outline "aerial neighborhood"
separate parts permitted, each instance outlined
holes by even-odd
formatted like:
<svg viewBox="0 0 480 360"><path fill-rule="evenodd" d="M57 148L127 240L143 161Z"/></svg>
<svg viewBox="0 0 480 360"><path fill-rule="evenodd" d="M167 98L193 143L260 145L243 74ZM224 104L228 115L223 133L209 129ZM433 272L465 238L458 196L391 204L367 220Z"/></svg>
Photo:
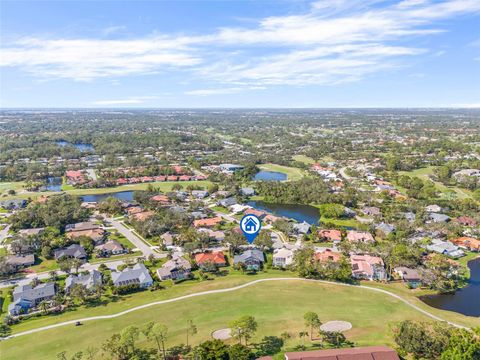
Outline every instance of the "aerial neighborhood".
<svg viewBox="0 0 480 360"><path fill-rule="evenodd" d="M102 307L125 311L130 303L139 306L183 295L240 286L248 282L262 280L247 288L259 292L277 306L308 293L323 299L329 291L313 287L314 281L352 285L341 291L362 286L401 295L426 310L438 296L459 296L470 286L471 266L480 253L480 155L475 144L459 140L454 147L441 141L449 135L439 130L434 143L426 136L432 124L411 114L388 133L378 131L378 119L373 115L355 126L305 113L307 122L290 113L291 121L300 122L294 133L263 125L261 138L256 131L239 132L234 123L215 124L186 120L180 128L165 114L165 134L154 138L130 129L128 120L118 120L125 133L74 139L69 118L55 122L58 131L38 138L51 151L44 154L25 140L2 144L10 155L0 154L0 296L2 303L2 318L7 336L23 326L33 326L39 318L48 325L72 315L80 319L102 312ZM307 338L314 348L315 338L347 348L355 343L372 344L353 332L317 331L314 318L305 331L295 318L286 318L298 332L283 335L282 343L292 344L285 349L306 349ZM9 138L29 131L9 125L14 118L36 121L32 114L4 114L0 135ZM261 229L253 242L249 243L241 230L241 219L250 214L261 221ZM379 294L342 294L359 308ZM210 303L228 304L233 295L219 292ZM376 331L387 333L388 318L380 316ZM259 226L251 217L242 231L256 231ZM469 138L463 123L454 124L458 135ZM460 310L467 317L480 315L474 307ZM304 359L294 352L285 352L287 359ZM415 123L410 132L401 132L402 125ZM40 122L58 118L56 114L47 114ZM341 141L351 149L346 154L340 145ZM283 279L288 286L270 285ZM287 282L307 278L306 284ZM384 114L385 119L396 118L397 114ZM107 120L98 124L107 132ZM239 121L250 125L250 120L239 117ZM204 325L209 334L216 329ZM259 304L258 310L270 314Z"/></svg>

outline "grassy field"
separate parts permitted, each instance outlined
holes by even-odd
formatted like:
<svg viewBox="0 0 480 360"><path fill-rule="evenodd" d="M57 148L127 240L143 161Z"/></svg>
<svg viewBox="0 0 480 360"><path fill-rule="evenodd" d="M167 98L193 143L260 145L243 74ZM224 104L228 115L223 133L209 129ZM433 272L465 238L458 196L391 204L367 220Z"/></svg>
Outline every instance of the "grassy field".
<svg viewBox="0 0 480 360"><path fill-rule="evenodd" d="M196 343L210 338L212 331L228 326L229 321L243 315L254 315L259 325L255 341L266 335L279 335L287 330L293 337L288 343L288 347L301 343L297 333L303 330L303 314L308 311L316 311L323 322L334 320L344 320L353 323L353 329L346 333L347 337L358 345L387 344L392 345L392 339L389 327L394 322L406 319L427 320L424 316L394 298L381 294L372 295L370 291L358 288L348 288L335 285L315 284L291 280L289 281L261 283L232 293L207 295L178 302L153 306L113 319L86 322L83 326L77 327L72 325L4 341L0 345L3 360L16 359L22 353L22 359L53 359L58 352L65 350L71 355L76 351L83 350L90 346L98 347L110 335L129 325L142 326L150 320L162 322L169 325L169 337L167 345L171 346L185 341L185 325L187 319L193 319L199 331L191 340ZM241 281L241 277L199 283L194 287L198 291L212 288L216 285L232 286ZM166 291L145 292L157 300L164 298ZM65 314L56 317L54 322L64 321ZM39 326L41 322L46 323L45 319L32 320ZM140 341L140 346L148 344L143 336ZM87 316L84 310L81 316ZM107 313L103 308L101 313Z"/></svg>
<svg viewBox="0 0 480 360"><path fill-rule="evenodd" d="M0 195L7 195L8 197L7 193L9 190L13 190L17 192L21 190L23 190L23 186L26 184L23 182L0 182Z"/></svg>
<svg viewBox="0 0 480 360"><path fill-rule="evenodd" d="M405 171L399 172L400 175L404 175L416 177L420 178L423 180L428 180L432 181L435 185L436 189L442 193L445 197L449 193L453 193L460 199L472 198L472 194L471 191L457 187L446 186L440 182L432 180L430 177L436 167L433 166L417 169L410 171Z"/></svg>
<svg viewBox="0 0 480 360"><path fill-rule="evenodd" d="M293 159L293 160L304 163L308 165L316 163L314 159L309 157L305 155L296 155L292 157Z"/></svg>
<svg viewBox="0 0 480 360"><path fill-rule="evenodd" d="M303 170L296 168L279 165L275 164L268 163L266 164L259 165L259 169L270 171L279 172L287 174L287 177L289 181L295 181L300 179L305 176L306 176L306 174Z"/></svg>

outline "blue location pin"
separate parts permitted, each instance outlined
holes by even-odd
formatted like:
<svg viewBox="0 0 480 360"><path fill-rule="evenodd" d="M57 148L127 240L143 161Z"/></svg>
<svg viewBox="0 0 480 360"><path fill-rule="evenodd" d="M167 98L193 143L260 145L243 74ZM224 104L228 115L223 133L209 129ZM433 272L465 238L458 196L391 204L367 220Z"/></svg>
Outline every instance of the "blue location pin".
<svg viewBox="0 0 480 360"><path fill-rule="evenodd" d="M240 228L249 243L252 244L255 238L256 238L260 231L261 227L261 221L257 216L250 214L248 214L243 217L240 222Z"/></svg>

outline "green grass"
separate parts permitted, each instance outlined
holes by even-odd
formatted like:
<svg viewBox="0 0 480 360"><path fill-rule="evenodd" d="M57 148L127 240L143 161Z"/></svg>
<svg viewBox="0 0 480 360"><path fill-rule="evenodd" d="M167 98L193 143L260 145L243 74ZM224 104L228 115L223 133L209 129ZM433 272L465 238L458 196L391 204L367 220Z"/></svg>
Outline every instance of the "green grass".
<svg viewBox="0 0 480 360"><path fill-rule="evenodd" d="M299 180L305 176L306 176L306 174L302 169L291 167L284 166L270 163L265 164L259 165L259 169L270 171L279 172L287 174L287 176L289 181L294 181Z"/></svg>
<svg viewBox="0 0 480 360"><path fill-rule="evenodd" d="M435 167L433 166L417 169L410 171L402 171L398 173L401 175L405 175L419 178L423 180L429 180L433 182L437 190L442 193L443 196L447 196L448 193L454 193L459 199L463 199L472 198L472 194L469 190L458 188L460 187L447 186L441 183L430 178L434 171Z"/></svg>
<svg viewBox="0 0 480 360"><path fill-rule="evenodd" d="M305 155L298 154L300 155L295 155L291 158L293 158L293 160L304 163L308 165L316 163L314 162L316 161L312 158Z"/></svg>
<svg viewBox="0 0 480 360"><path fill-rule="evenodd" d="M210 338L212 330L228 327L229 321L243 315L251 315L255 317L259 325L254 342L266 335L279 335L287 330L292 336L287 345L290 347L300 343L298 333L304 329L303 314L308 311L316 311L323 322L334 320L344 320L352 323L353 329L346 333L347 337L359 346L379 344L394 345L389 325L405 319L428 320L424 316L396 299L382 294L373 294L368 290L357 288L349 288L333 285L307 283L294 281L272 282L257 284L230 294L214 294L151 307L112 319L88 322L78 328L72 325L4 341L0 345L3 360L16 359L22 353L22 359L50 359L65 349L70 356L77 351L84 350L89 346L99 347L107 337L127 326L132 325L141 327L150 321L163 322L169 326L168 347L185 341L185 328L187 319L192 319L198 328L198 333L191 339L194 344ZM221 281L199 283L195 288L204 290ZM150 296L160 300L167 291L147 292ZM153 345L142 337L139 346ZM223 281L222 284L231 286L238 281ZM63 321L64 315L55 317L55 322ZM181 285L172 286L171 290L181 287ZM42 318L30 321L40 323ZM88 315L83 311L82 316Z"/></svg>
<svg viewBox="0 0 480 360"><path fill-rule="evenodd" d="M230 212L229 210L221 206L213 206L215 207L210 208L214 211L226 214L229 214Z"/></svg>
<svg viewBox="0 0 480 360"><path fill-rule="evenodd" d="M37 256L36 259L35 265L32 266L27 269L37 273L55 270L59 269L58 263L53 259L47 259L41 256Z"/></svg>
<svg viewBox="0 0 480 360"><path fill-rule="evenodd" d="M330 223L340 227L348 227L357 228L361 225L360 224L357 220L353 219L340 219L326 218L322 216L320 219L321 224L322 223Z"/></svg>

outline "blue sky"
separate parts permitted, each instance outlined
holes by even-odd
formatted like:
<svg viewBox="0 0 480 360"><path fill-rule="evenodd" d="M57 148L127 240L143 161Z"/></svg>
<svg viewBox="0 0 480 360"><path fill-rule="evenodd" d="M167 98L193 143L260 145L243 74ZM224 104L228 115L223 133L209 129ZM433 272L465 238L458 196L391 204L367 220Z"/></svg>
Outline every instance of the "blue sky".
<svg viewBox="0 0 480 360"><path fill-rule="evenodd" d="M480 0L451 0L439 1L417 0L389 1L370 0L270 1L196 1L0 1L0 107L346 107L480 107Z"/></svg>

